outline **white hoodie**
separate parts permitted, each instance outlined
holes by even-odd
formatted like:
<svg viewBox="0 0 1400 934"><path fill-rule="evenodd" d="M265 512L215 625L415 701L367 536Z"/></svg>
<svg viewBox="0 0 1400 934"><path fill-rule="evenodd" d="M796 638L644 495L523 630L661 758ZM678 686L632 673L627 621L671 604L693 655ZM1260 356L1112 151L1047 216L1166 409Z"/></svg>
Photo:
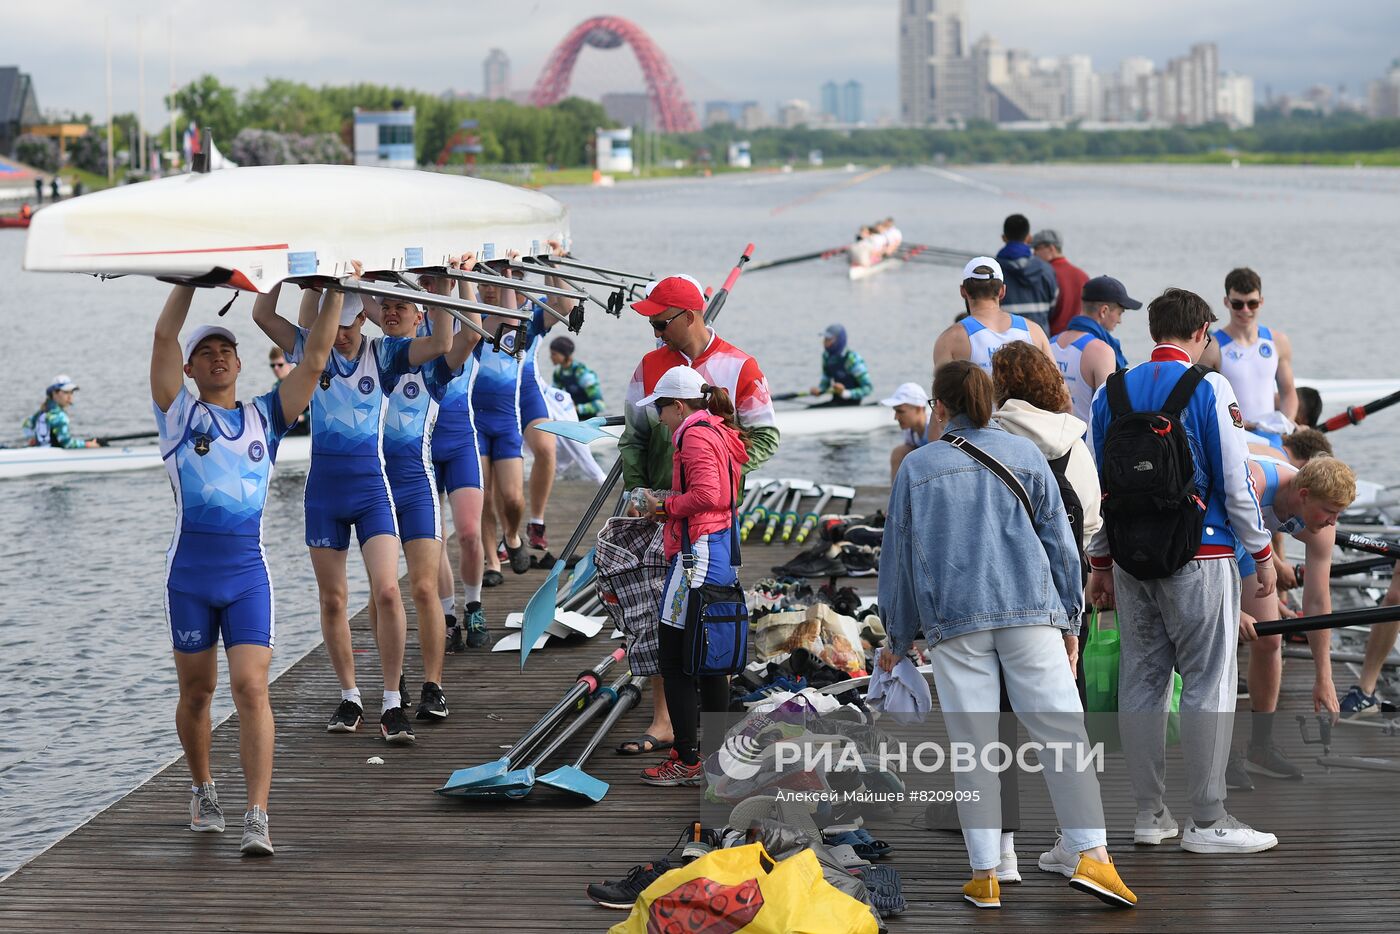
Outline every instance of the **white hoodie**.
<svg viewBox="0 0 1400 934"><path fill-rule="evenodd" d="M1086 546L1101 526L1101 490L1096 468L1089 450L1082 440L1088 428L1083 421L1071 414L1050 412L1033 406L1023 400L1010 399L991 416L1005 430L1033 441L1049 461L1070 453L1065 472L1066 478L1080 498L1084 515L1083 541Z"/></svg>

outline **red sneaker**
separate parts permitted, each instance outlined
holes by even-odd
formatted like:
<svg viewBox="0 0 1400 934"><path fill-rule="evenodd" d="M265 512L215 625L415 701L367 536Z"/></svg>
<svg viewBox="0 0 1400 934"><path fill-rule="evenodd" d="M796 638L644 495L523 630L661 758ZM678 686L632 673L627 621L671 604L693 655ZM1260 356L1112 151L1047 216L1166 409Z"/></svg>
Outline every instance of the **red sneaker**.
<svg viewBox="0 0 1400 934"><path fill-rule="evenodd" d="M547 547L548 543L546 536L546 528L544 523L529 522L527 525L527 537L529 545L532 549L544 551Z"/></svg>
<svg viewBox="0 0 1400 934"><path fill-rule="evenodd" d="M640 778L645 783L657 786L675 786L679 785L698 786L705 784L705 776L703 764L697 761L694 765L687 765L680 760L679 754L673 747L668 757L658 765L642 770Z"/></svg>

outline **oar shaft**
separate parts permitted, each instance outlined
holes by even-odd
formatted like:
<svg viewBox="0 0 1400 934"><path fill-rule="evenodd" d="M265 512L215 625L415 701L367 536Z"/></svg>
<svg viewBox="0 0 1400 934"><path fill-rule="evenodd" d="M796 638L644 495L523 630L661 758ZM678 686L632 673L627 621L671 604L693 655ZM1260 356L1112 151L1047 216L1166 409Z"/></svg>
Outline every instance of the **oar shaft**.
<svg viewBox="0 0 1400 934"><path fill-rule="evenodd" d="M573 764L576 769L580 770L613 726L633 707L639 702L645 679L640 676L632 676L627 683L618 689L618 700L614 702L605 719L585 746Z"/></svg>
<svg viewBox="0 0 1400 934"><path fill-rule="evenodd" d="M1331 567L1329 576L1334 579L1389 566L1395 559L1384 556L1380 556L1347 562L1334 563ZM1297 579L1301 582L1305 579L1306 564L1298 564L1294 566Z"/></svg>
<svg viewBox="0 0 1400 934"><path fill-rule="evenodd" d="M561 715L595 690L602 675L625 656L625 649L616 649L588 671L580 674L578 679L565 695L522 736L511 749L508 757L513 767L518 767L523 759L543 736L547 735Z"/></svg>
<svg viewBox="0 0 1400 934"><path fill-rule="evenodd" d="M566 744L590 722L615 702L618 690L631 678L630 673L625 673L611 686L594 693L584 710L563 729L553 737L549 743L532 758L530 765L536 768Z"/></svg>
<svg viewBox="0 0 1400 934"><path fill-rule="evenodd" d="M1262 636L1303 632L1352 626L1370 625L1400 621L1400 606L1387 606L1348 611L1325 615L1256 623L1254 628L1257 635Z"/></svg>
<svg viewBox="0 0 1400 934"><path fill-rule="evenodd" d="M1400 402L1400 390L1361 406L1349 406L1345 411L1326 420L1318 426L1320 431L1325 432L1333 431L1351 425L1359 423L1369 415Z"/></svg>
<svg viewBox="0 0 1400 934"><path fill-rule="evenodd" d="M1356 533L1346 532L1339 532L1336 536L1336 544L1341 547L1370 552L1377 555L1392 558L1400 558L1400 543Z"/></svg>

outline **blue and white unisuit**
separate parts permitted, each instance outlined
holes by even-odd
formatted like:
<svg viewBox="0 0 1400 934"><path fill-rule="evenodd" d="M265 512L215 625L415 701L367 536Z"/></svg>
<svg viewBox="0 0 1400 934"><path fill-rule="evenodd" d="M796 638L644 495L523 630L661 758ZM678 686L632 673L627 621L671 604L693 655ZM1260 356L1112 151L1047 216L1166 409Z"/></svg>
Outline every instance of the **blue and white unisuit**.
<svg viewBox="0 0 1400 934"><path fill-rule="evenodd" d="M1020 315L1012 314L1010 327L1004 332L995 331L970 315L960 322L968 337L971 349L969 360L990 374L992 370L991 355L1006 344L1018 341L1033 342L1026 319Z"/></svg>
<svg viewBox="0 0 1400 934"><path fill-rule="evenodd" d="M1257 422L1265 418L1276 410L1275 397L1277 386L1278 352L1276 343L1269 328L1260 326L1255 342L1247 344L1234 339L1222 328L1213 332L1220 354L1219 372L1231 383L1241 411L1246 421ZM1275 448L1281 448L1281 435L1257 427L1253 432Z"/></svg>
<svg viewBox="0 0 1400 934"><path fill-rule="evenodd" d="M549 418L534 372L534 356L540 338L548 329L545 323L545 310L537 303L527 329L524 362L514 355L516 332L505 332L500 350L482 340L473 351L478 368L472 396L472 402L481 455L494 461L522 457L522 427L539 418ZM527 387L524 378L527 366L530 376Z"/></svg>
<svg viewBox="0 0 1400 934"><path fill-rule="evenodd" d="M411 338L383 337L362 340L356 358L348 360L333 348L312 399L311 414L312 455L305 491L307 546L347 550L352 525L361 545L378 534L398 535L398 528L383 456L382 438L388 399L399 379L413 370L408 360ZM294 349L287 356L289 362L301 363L308 331L300 328Z"/></svg>
<svg viewBox="0 0 1400 934"><path fill-rule="evenodd" d="M1296 515L1284 520L1279 517L1275 508L1275 501L1280 485L1280 477L1293 477L1298 471L1290 463L1265 455L1250 454L1249 459L1253 467L1257 467L1264 477L1262 488L1256 490L1265 525L1269 532L1296 536L1305 529L1302 518ZM1237 543L1235 553L1241 578L1246 578L1256 572L1256 561Z"/></svg>
<svg viewBox="0 0 1400 934"><path fill-rule="evenodd" d="M440 539L441 520L433 460L434 438L444 396L454 381L454 374L440 357L401 377L389 393L383 436L384 458L401 540Z"/></svg>
<svg viewBox="0 0 1400 934"><path fill-rule="evenodd" d="M176 531L167 553L165 607L172 643L177 652L199 652L211 648L221 635L226 648L240 643L272 647L274 634L273 594L261 539L262 518L278 443L287 430L277 389L228 410L198 400L183 386L167 411L153 405L162 457L174 491L177 513Z"/></svg>

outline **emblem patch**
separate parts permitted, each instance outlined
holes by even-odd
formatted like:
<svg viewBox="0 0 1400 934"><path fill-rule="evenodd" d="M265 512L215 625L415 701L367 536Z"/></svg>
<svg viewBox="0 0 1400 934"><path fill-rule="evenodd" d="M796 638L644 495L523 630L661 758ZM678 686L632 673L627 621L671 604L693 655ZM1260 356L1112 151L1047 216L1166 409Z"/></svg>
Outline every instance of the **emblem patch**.
<svg viewBox="0 0 1400 934"><path fill-rule="evenodd" d="M331 383L331 375L327 372L323 372L320 378L319 383L320 388L324 391L329 390Z"/></svg>
<svg viewBox="0 0 1400 934"><path fill-rule="evenodd" d="M408 399L412 400L418 396L420 391L419 386L416 382L408 382L404 388L404 396Z"/></svg>
<svg viewBox="0 0 1400 934"><path fill-rule="evenodd" d="M258 441L254 441L249 445L248 452L249 456L254 463L259 462L264 458L266 451L262 442Z"/></svg>
<svg viewBox="0 0 1400 934"><path fill-rule="evenodd" d="M211 447L211 437L205 434L201 434L194 437L194 449L196 454L203 456L207 454Z"/></svg>
<svg viewBox="0 0 1400 934"><path fill-rule="evenodd" d="M1236 402L1229 405L1229 410L1234 426L1238 428L1242 428L1244 423L1241 412Z"/></svg>
<svg viewBox="0 0 1400 934"><path fill-rule="evenodd" d="M1267 359L1273 355L1273 350L1272 346L1266 343L1261 345L1259 349L1259 353L1262 358Z"/></svg>
<svg viewBox="0 0 1400 934"><path fill-rule="evenodd" d="M368 395L374 391L375 386L375 382L373 378L369 376L363 376L360 380L358 384L359 391L363 394Z"/></svg>

